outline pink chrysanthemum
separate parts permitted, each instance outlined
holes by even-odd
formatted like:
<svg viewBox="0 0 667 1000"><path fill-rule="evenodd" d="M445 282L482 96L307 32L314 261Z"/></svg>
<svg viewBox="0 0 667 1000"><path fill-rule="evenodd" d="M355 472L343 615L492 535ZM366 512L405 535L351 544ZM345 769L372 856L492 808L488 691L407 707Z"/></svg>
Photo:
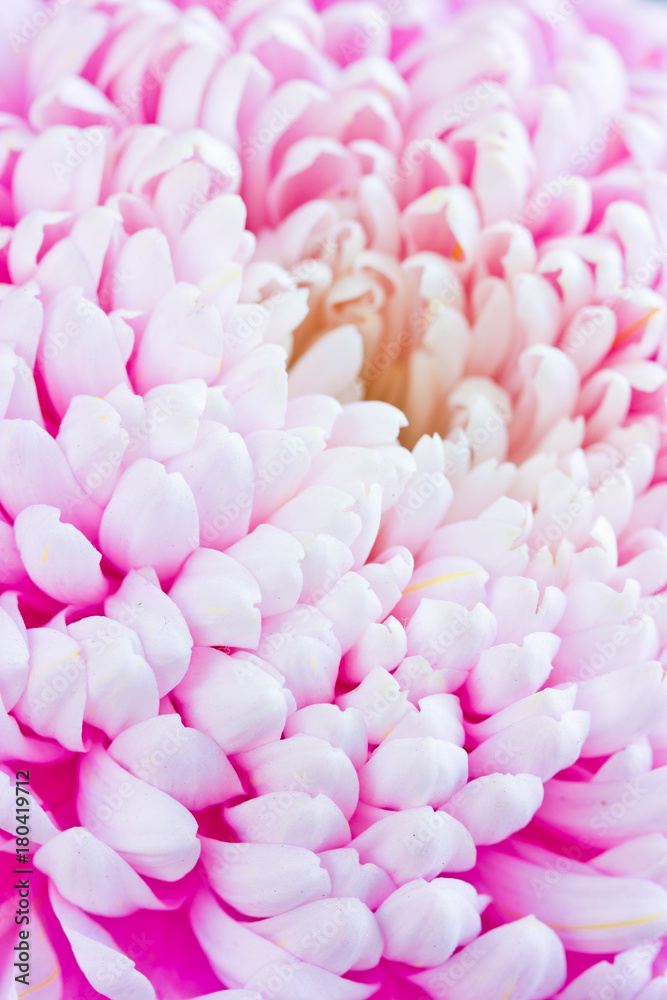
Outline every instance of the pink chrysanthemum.
<svg viewBox="0 0 667 1000"><path fill-rule="evenodd" d="M209 0L201 5L153 0L24 0L0 9L0 813L3 889L0 917L0 991L10 1000L366 1000L664 1000L667 996L667 507L665 442L667 237L667 19L658 6L635 2L348 2L314 5L304 0Z"/></svg>

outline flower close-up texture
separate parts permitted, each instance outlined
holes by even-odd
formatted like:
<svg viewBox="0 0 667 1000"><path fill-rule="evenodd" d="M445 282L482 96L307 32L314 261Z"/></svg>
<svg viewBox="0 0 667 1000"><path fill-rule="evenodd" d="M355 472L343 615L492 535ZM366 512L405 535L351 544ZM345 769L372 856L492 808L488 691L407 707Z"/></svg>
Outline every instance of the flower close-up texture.
<svg viewBox="0 0 667 1000"><path fill-rule="evenodd" d="M0 0L0 1000L667 1000L667 4L639 0Z"/></svg>

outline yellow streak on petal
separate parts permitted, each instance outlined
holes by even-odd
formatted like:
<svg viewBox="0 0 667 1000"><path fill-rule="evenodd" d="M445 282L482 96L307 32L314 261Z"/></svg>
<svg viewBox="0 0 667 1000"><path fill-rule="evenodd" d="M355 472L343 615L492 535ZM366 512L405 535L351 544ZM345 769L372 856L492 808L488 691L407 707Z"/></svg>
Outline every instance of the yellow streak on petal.
<svg viewBox="0 0 667 1000"><path fill-rule="evenodd" d="M500 1000L508 1000L508 999L514 991L518 983L518 977L514 982L510 989L504 994Z"/></svg>
<svg viewBox="0 0 667 1000"><path fill-rule="evenodd" d="M617 334L613 346L618 346L630 337L646 322L654 315L660 311L660 307L656 307L648 312Z"/></svg>
<svg viewBox="0 0 667 1000"><path fill-rule="evenodd" d="M42 554L41 562L43 566L44 565L46 561L50 546L46 546Z"/></svg>
<svg viewBox="0 0 667 1000"><path fill-rule="evenodd" d="M207 295L220 286L230 280L236 277L242 277L242 271L238 270L223 276L207 289L204 291L204 295Z"/></svg>
<svg viewBox="0 0 667 1000"><path fill-rule="evenodd" d="M475 570L469 571L462 571L435 577L410 586L402 592L404 596L421 590L425 588L459 578L476 574Z"/></svg>
<svg viewBox="0 0 667 1000"><path fill-rule="evenodd" d="M19 999L41 989L53 981L61 969L57 964L52 973L45 979L39 983L18 994Z"/></svg>
<svg viewBox="0 0 667 1000"><path fill-rule="evenodd" d="M622 928L646 924L662 918L662 914L659 913L648 917L638 918L633 920L617 922L588 925L573 925L575 926L547 924L554 929L573 931L606 930Z"/></svg>
<svg viewBox="0 0 667 1000"><path fill-rule="evenodd" d="M453 250L452 249L451 257L453 260L458 261L462 260L464 256L464 252L463 249L457 241Z"/></svg>
<svg viewBox="0 0 667 1000"><path fill-rule="evenodd" d="M213 614L230 612L232 608L215 608L213 609L209 609L205 612L208 614Z"/></svg>

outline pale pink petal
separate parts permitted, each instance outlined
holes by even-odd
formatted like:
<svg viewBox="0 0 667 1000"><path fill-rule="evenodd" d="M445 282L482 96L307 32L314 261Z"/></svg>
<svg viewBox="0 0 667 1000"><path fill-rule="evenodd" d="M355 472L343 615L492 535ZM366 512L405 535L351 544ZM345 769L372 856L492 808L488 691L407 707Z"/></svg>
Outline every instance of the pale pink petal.
<svg viewBox="0 0 667 1000"><path fill-rule="evenodd" d="M382 622L371 623L359 639L347 652L341 667L346 680L351 683L358 683L377 665L390 672L394 670L407 654L407 640L404 627L391 615Z"/></svg>
<svg viewBox="0 0 667 1000"><path fill-rule="evenodd" d="M287 705L280 683L266 672L246 659L233 658L218 650L195 647L186 677L175 690L175 698L181 710L184 722L208 735L218 743L226 753L233 753L276 741L282 733L287 715Z"/></svg>
<svg viewBox="0 0 667 1000"><path fill-rule="evenodd" d="M223 348L223 336L221 316L215 306L198 302L200 292L197 286L180 282L154 307L142 337L132 370L133 382L140 392L144 392L158 385L178 381L184 378L200 378L211 385L220 371Z"/></svg>
<svg viewBox="0 0 667 1000"><path fill-rule="evenodd" d="M104 990L109 1000L157 1000L157 996L149 980L135 968L135 964L115 943L111 935L83 912L60 896L56 889L49 885L49 898L60 924L69 942L78 965L93 989Z"/></svg>
<svg viewBox="0 0 667 1000"><path fill-rule="evenodd" d="M288 611L297 604L303 585L303 577L300 566L304 556L303 547L293 536L271 525L261 523L254 531L227 549L226 554L236 560L250 572L259 586L261 593L259 608L262 618Z"/></svg>
<svg viewBox="0 0 667 1000"><path fill-rule="evenodd" d="M610 780L588 783L554 780L546 785L544 802L537 816L548 825L577 839L585 837L588 843L604 849L623 842L630 837L664 830L667 813L667 766L661 766L647 772L609 776Z"/></svg>
<svg viewBox="0 0 667 1000"><path fill-rule="evenodd" d="M51 400L60 415L64 414L73 396L83 394L101 397L119 384L127 384L127 376L121 348L110 320L98 306L83 296L78 288L66 288L55 296L46 310L44 328L39 351L39 362Z"/></svg>
<svg viewBox="0 0 667 1000"><path fill-rule="evenodd" d="M546 681L551 671L551 662L560 644L559 638L551 633L539 632L526 635L521 646L512 643L496 645L483 651L477 663L473 668L465 684L472 711L480 715L492 714L514 702L536 692Z"/></svg>
<svg viewBox="0 0 667 1000"><path fill-rule="evenodd" d="M208 736L195 729L185 727L177 713L149 718L126 729L115 738L108 748L109 755L136 777L165 792L192 811L199 811L244 793L241 782L221 748Z"/></svg>
<svg viewBox="0 0 667 1000"><path fill-rule="evenodd" d="M447 741L430 737L402 739L380 744L359 773L360 795L363 802L384 808L403 809L427 805L437 808L466 783L468 776L467 754L463 749Z"/></svg>
<svg viewBox="0 0 667 1000"><path fill-rule="evenodd" d="M470 775L476 777L496 772L514 774L534 774L546 781L575 762L580 754L589 729L589 717L587 712L581 711L563 712L559 720L544 716L539 716L518 722L485 741L469 755Z"/></svg>
<svg viewBox="0 0 667 1000"><path fill-rule="evenodd" d="M16 717L40 735L52 737L70 750L83 751L82 736L83 717L86 698L86 667L78 644L69 636L50 628L28 629L28 644L30 655L30 668L27 685L14 710Z"/></svg>
<svg viewBox="0 0 667 1000"><path fill-rule="evenodd" d="M460 823L449 816L425 806L420 808L406 809L380 820L354 839L350 845L357 850L362 862L371 861L385 870L396 884L400 886L415 878L431 879L443 871L463 871L472 868L475 863L475 848L469 833Z"/></svg>
<svg viewBox="0 0 667 1000"><path fill-rule="evenodd" d="M14 178L14 203L19 217L34 208L57 210L69 209L81 211L98 203L107 138L98 125L85 129L56 124L38 135L22 154L17 165Z"/></svg>
<svg viewBox="0 0 667 1000"><path fill-rule="evenodd" d="M236 755L235 762L245 773L251 789L258 795L293 788L298 775L298 787L314 796L323 793L336 803L348 820L353 813L359 800L359 781L353 765L345 753L318 737L300 734Z"/></svg>
<svg viewBox="0 0 667 1000"><path fill-rule="evenodd" d="M548 1000L564 983L566 976L565 956L562 945L552 930L532 916L490 930L467 946L458 954L439 967L410 977L432 997L436 998L447 992L448 1000L486 1000L491 990L500 997L510 991L514 1000Z"/></svg>
<svg viewBox="0 0 667 1000"><path fill-rule="evenodd" d="M651 980L651 967L655 958L654 948L650 946L641 947L618 953L612 962L605 960L597 963L575 978L558 996L558 1000L582 1000L606 989L613 988L616 994L615 1000L649 1000L652 995L659 1000L665 985L656 980L652 981L658 989L644 991L643 987L647 986Z"/></svg>
<svg viewBox="0 0 667 1000"><path fill-rule="evenodd" d="M2 670L0 676L0 698L7 711L11 711L23 692L27 683L29 670L29 653L25 628L21 629L4 607L0 607L0 645L2 649Z"/></svg>
<svg viewBox="0 0 667 1000"><path fill-rule="evenodd" d="M231 432L227 427L209 420L201 422L195 446L188 453L169 460L168 472L180 472L194 495L199 515L201 544L214 549L223 550L246 535L253 505L254 479L251 459L245 442L240 434Z"/></svg>
<svg viewBox="0 0 667 1000"><path fill-rule="evenodd" d="M16 543L29 576L38 587L56 600L69 605L84 606L101 603L108 591L108 584L100 568L101 555L82 533L71 524L61 523L59 509L44 505L33 505L24 509L16 518L14 527Z"/></svg>
<svg viewBox="0 0 667 1000"><path fill-rule="evenodd" d="M162 905L149 888L126 861L113 850L83 827L72 827L51 839L37 851L34 857L35 867L47 875L64 898L87 912L105 916L123 916L140 909L161 909Z"/></svg>
<svg viewBox="0 0 667 1000"><path fill-rule="evenodd" d="M261 614L258 606L261 600L261 590L253 574L237 560L213 549L200 548L189 556L171 589L169 595L182 612L195 642L201 645L235 646L256 649L260 640Z"/></svg>
<svg viewBox="0 0 667 1000"><path fill-rule="evenodd" d="M388 875L375 864L360 864L358 852L352 848L347 847L321 852L319 856L322 866L329 874L331 881L331 896L352 896L360 900L373 910L395 889L394 884Z"/></svg>
<svg viewBox="0 0 667 1000"><path fill-rule="evenodd" d="M465 742L462 711L458 697L445 693L439 692L417 700L418 711L407 714L384 736L384 742L405 738L430 737L445 740L462 747Z"/></svg>
<svg viewBox="0 0 667 1000"><path fill-rule="evenodd" d="M81 762L77 800L77 811L82 825L119 854L141 874L170 882L177 881L193 868L200 854L200 845L196 835L197 825L193 817L182 805L165 793L138 779L118 765L100 746L88 752Z"/></svg>
<svg viewBox="0 0 667 1000"><path fill-rule="evenodd" d="M133 570L129 572L118 590L105 601L104 610L108 618L112 618L133 629L140 639L144 654L155 674L159 696L163 697L185 676L194 643L182 614L170 597L161 590L156 574L152 569Z"/></svg>
<svg viewBox="0 0 667 1000"><path fill-rule="evenodd" d="M495 905L501 908L511 906L515 912L532 914L552 927L568 949L592 954L613 952L648 942L663 934L667 921L667 891L649 881L582 873L572 864L554 883L553 876L546 881L550 860L557 860L560 855L550 855L545 864L535 863L488 848L479 854L478 869L484 885L492 894Z"/></svg>
<svg viewBox="0 0 667 1000"><path fill-rule="evenodd" d="M667 706L667 686L664 669L660 663L654 662L634 665L579 684L575 704L577 708L588 712L590 717L590 729L582 751L582 757L598 757L613 753L626 747L651 730Z"/></svg>
<svg viewBox="0 0 667 1000"><path fill-rule="evenodd" d="M121 416L110 403L96 397L77 395L72 398L61 422L56 440L83 490L102 508L107 503L114 489L121 471L121 462L130 441L129 433L122 425Z"/></svg>
<svg viewBox="0 0 667 1000"><path fill-rule="evenodd" d="M456 879L436 878L429 883L421 879L408 882L392 893L379 907L376 917L385 939L384 957L418 967L433 967L445 962L459 945L465 944L481 932L480 912L486 902L470 884Z"/></svg>
<svg viewBox="0 0 667 1000"><path fill-rule="evenodd" d="M360 971L373 968L380 960L383 950L383 938L374 916L364 903L353 897L335 898L307 902L281 915L255 922L252 927L254 933L285 948L287 952L305 961L309 961L323 969L342 975L350 971ZM332 924L336 929L335 935L326 935L326 931Z"/></svg>
<svg viewBox="0 0 667 1000"><path fill-rule="evenodd" d="M476 778L469 782L444 804L443 810L461 822L468 830L477 846L499 843L527 825L541 805L544 797L543 784L540 778L531 774L505 774L495 773Z"/></svg>
<svg viewBox="0 0 667 1000"><path fill-rule="evenodd" d="M317 737L344 751L356 769L360 768L367 758L367 739L363 716L358 710L351 708L342 711L337 705L323 704L315 704L300 709L288 717L284 731L285 738L300 734Z"/></svg>
<svg viewBox="0 0 667 1000"><path fill-rule="evenodd" d="M64 456L54 439L44 430L31 421L17 420L0 421L0 455L4 472L0 482L0 501L9 515L14 518L25 508L33 504L46 504L60 509L63 520L73 524L89 536L99 523L100 511L78 484Z"/></svg>
<svg viewBox="0 0 667 1000"><path fill-rule="evenodd" d="M103 553L125 573L138 566L152 566L162 580L172 577L187 557L197 546L199 538L199 525L196 504L190 489L180 473L167 473L163 465L151 459L138 459L122 475L104 512L100 526L100 543Z"/></svg>
<svg viewBox="0 0 667 1000"><path fill-rule="evenodd" d="M407 692L403 691L394 677L381 667L377 666L369 673L355 689L337 698L337 703L342 709L355 708L362 712L367 728L369 743L377 745L403 717L415 709L408 699Z"/></svg>
<svg viewBox="0 0 667 1000"><path fill-rule="evenodd" d="M222 899L241 913L254 917L268 917L287 912L307 902L327 897L331 890L331 879L317 855L303 847L285 844L227 843L202 837L202 862L211 886Z"/></svg>
<svg viewBox="0 0 667 1000"><path fill-rule="evenodd" d="M280 792L271 792L225 809L224 813L226 822L240 840L268 844L290 844L303 847L316 853L347 845L350 840L350 830L344 816L336 804L325 795L319 794L313 797L303 791L290 789ZM298 787L298 776L293 783Z"/></svg>
<svg viewBox="0 0 667 1000"><path fill-rule="evenodd" d="M333 700L340 659L341 649L331 621L320 609L304 604L298 604L292 611L277 615L262 623L262 634L258 652L277 669L285 680L285 684L295 699L297 707L326 702Z"/></svg>
<svg viewBox="0 0 667 1000"><path fill-rule="evenodd" d="M444 556L421 564L415 571L409 585L404 591L404 595L396 609L397 617L411 617L418 607L422 599L439 600L462 604L467 610L472 610L477 603L484 603L486 583L490 575L477 563L465 557L451 556Z"/></svg>

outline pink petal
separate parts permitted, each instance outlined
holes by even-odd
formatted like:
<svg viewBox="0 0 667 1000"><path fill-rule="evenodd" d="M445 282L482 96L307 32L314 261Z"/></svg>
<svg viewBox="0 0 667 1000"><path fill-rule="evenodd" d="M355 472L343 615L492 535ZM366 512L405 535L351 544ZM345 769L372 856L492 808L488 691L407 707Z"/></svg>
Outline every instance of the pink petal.
<svg viewBox="0 0 667 1000"><path fill-rule="evenodd" d="M547 824L578 839L585 838L593 846L607 848L640 834L661 832L665 827L667 812L667 765L646 772L623 777L609 776L610 780L587 783L554 780L546 785L544 802L537 816Z"/></svg>
<svg viewBox="0 0 667 1000"><path fill-rule="evenodd" d="M27 683L29 670L29 653L25 628L21 629L5 608L0 607L0 646L3 650L2 659L2 671L0 675L0 698L7 711L11 711L23 692Z"/></svg>
<svg viewBox="0 0 667 1000"><path fill-rule="evenodd" d="M201 645L235 646L256 649L260 640L261 614L258 606L261 600L261 589L252 573L232 557L212 549L201 548L190 555L170 591L170 596L182 612L195 642Z"/></svg>
<svg viewBox="0 0 667 1000"><path fill-rule="evenodd" d="M198 304L199 290L195 285L178 283L154 308L141 340L132 371L134 385L141 392L162 384L179 381L185 378L200 378L211 385L220 371L223 346L222 320L216 306Z"/></svg>
<svg viewBox="0 0 667 1000"><path fill-rule="evenodd" d="M99 522L100 510L78 485L66 460L55 441L48 433L32 421L16 420L0 421L0 457L4 471L0 485L0 501L9 515L14 519L24 508L34 504L46 504L60 509L63 518L90 536Z"/></svg>
<svg viewBox="0 0 667 1000"><path fill-rule="evenodd" d="M344 751L357 771L365 763L367 756L367 736L363 716L359 710L352 708L342 710L335 704L313 704L300 709L289 716L284 729L284 737L290 737L301 734L317 737Z"/></svg>
<svg viewBox="0 0 667 1000"><path fill-rule="evenodd" d="M490 930L438 968L414 975L410 978L435 998L447 990L448 1000L486 1000L491 990L500 997L510 989L514 1000L547 1000L563 985L566 975L565 955L562 946L553 931L531 916Z"/></svg>
<svg viewBox="0 0 667 1000"><path fill-rule="evenodd" d="M37 586L56 600L66 604L81 606L96 604L103 600L108 590L108 584L100 568L101 555L82 533L72 525L60 522L60 512L57 508L44 505L27 506L16 518L14 531L17 545L23 562L30 577Z"/></svg>
<svg viewBox="0 0 667 1000"><path fill-rule="evenodd" d="M297 707L331 701L333 698L340 660L340 645L334 633L332 622L321 610L300 603L292 611L274 616L263 623L259 653L276 668L285 679L286 686L295 698Z"/></svg>
<svg viewBox="0 0 667 1000"><path fill-rule="evenodd" d="M269 524L260 524L254 531L227 549L227 554L247 569L258 583L261 593L259 608L262 618L288 611L297 604L303 585L301 563L305 555L302 545L290 534Z"/></svg>
<svg viewBox="0 0 667 1000"><path fill-rule="evenodd" d="M290 954L342 976L349 971L359 971L375 967L382 956L383 938L374 916L364 903L352 896L307 902L283 914L259 921L252 925L253 932L285 948ZM332 923L338 933L332 935L326 934L325 928L329 928Z"/></svg>
<svg viewBox="0 0 667 1000"><path fill-rule="evenodd" d="M111 757L136 777L165 792L194 813L244 793L241 782L221 748L208 736L195 729L185 727L177 713L145 719L126 729L115 738L107 750Z"/></svg>
<svg viewBox="0 0 667 1000"><path fill-rule="evenodd" d="M36 208L55 210L71 209L75 211L81 211L98 203L104 162L106 139L99 126L83 129L62 125L57 125L47 129L35 138L19 158L14 175L14 202L19 217Z"/></svg>
<svg viewBox="0 0 667 1000"><path fill-rule="evenodd" d="M621 750L651 730L667 706L667 686L664 669L660 663L654 661L649 663L630 666L584 682L577 687L576 707L589 713L591 722L588 736L582 750L582 757L599 757Z"/></svg>
<svg viewBox="0 0 667 1000"><path fill-rule="evenodd" d="M536 692L546 681L551 671L551 662L560 644L559 638L548 632L527 634L520 647L512 643L496 645L482 652L478 661L471 671L466 686L471 708L478 715L492 714L520 699Z"/></svg>
<svg viewBox="0 0 667 1000"><path fill-rule="evenodd" d="M287 705L280 683L249 660L233 658L218 650L195 647L187 674L175 691L175 698L181 710L184 722L213 738L226 753L233 753L270 743L280 738L287 715Z"/></svg>
<svg viewBox="0 0 667 1000"><path fill-rule="evenodd" d="M499 843L527 825L541 805L544 797L543 784L540 778L531 774L504 774L494 773L474 779L449 799L442 808L465 826L477 846Z"/></svg>
<svg viewBox="0 0 667 1000"><path fill-rule="evenodd" d="M350 840L349 826L337 805L325 795L319 794L313 797L303 791L287 790L280 792L271 792L246 801L238 805L226 808L224 812L225 820L240 840L252 842L274 844L290 844L303 847L314 852L325 851L348 844Z"/></svg>
<svg viewBox="0 0 667 1000"><path fill-rule="evenodd" d="M19 720L41 735L52 737L70 750L83 751L82 730L84 709L86 698L86 668L79 646L73 639L59 631L48 628L28 629L28 643L30 654L30 668L27 687L15 707L14 713Z"/></svg>
<svg viewBox="0 0 667 1000"><path fill-rule="evenodd" d="M461 871L471 869L475 863L475 848L468 832L459 822L441 812L434 812L429 806L418 808L406 809L378 821L353 840L350 846L355 848L363 862L373 862L385 870L399 887L414 878L430 879L443 871Z"/></svg>
<svg viewBox="0 0 667 1000"><path fill-rule="evenodd" d="M200 837L202 844L202 862L211 886L223 900L240 912L252 917L268 917L289 911L295 907L330 894L331 882L326 870L316 855L303 847L285 844L228 843Z"/></svg>
<svg viewBox="0 0 667 1000"><path fill-rule="evenodd" d="M155 674L159 696L163 697L185 676L190 660L193 641L182 614L170 597L161 590L156 574L150 569L130 571L117 591L105 601L104 609L108 618L113 618L134 630L140 639L144 654Z"/></svg>
<svg viewBox="0 0 667 1000"><path fill-rule="evenodd" d="M319 853L321 865L329 874L331 881L331 896L351 896L361 900L373 911L396 888L388 875L381 868L371 863L361 865L357 851L352 848L339 848Z"/></svg>
<svg viewBox="0 0 667 1000"><path fill-rule="evenodd" d="M359 773L360 793L363 802L383 808L404 809L427 805L437 808L466 783L468 776L468 763L466 751L454 744L430 737L408 738L381 743Z"/></svg>
<svg viewBox="0 0 667 1000"><path fill-rule="evenodd" d="M480 933L481 923L479 914L485 902L470 884L456 879L436 878L429 883L419 879L406 883L390 895L379 907L376 916L385 940L384 956L388 959L419 967L432 967L445 962L459 945L465 944Z"/></svg>
<svg viewBox="0 0 667 1000"><path fill-rule="evenodd" d="M312 795L325 794L339 807L348 820L353 813L359 800L359 783L355 769L347 755L327 742L316 737L299 734L237 755L235 761L245 772L251 788L257 795L293 788L297 774L299 789L307 791Z"/></svg>
<svg viewBox="0 0 667 1000"><path fill-rule="evenodd" d="M59 415L64 414L73 396L81 394L103 396L117 385L127 383L127 375L121 349L110 320L100 308L82 295L79 288L67 288L57 294L47 308L43 335L40 344L39 361L50 397Z"/></svg>
<svg viewBox="0 0 667 1000"><path fill-rule="evenodd" d="M121 462L130 441L128 432L122 425L121 417L111 404L99 398L83 395L73 397L62 419L56 439L82 489L101 507L105 506L113 492L121 471Z"/></svg>
<svg viewBox="0 0 667 1000"><path fill-rule="evenodd" d="M383 739L383 743L404 738L431 737L448 741L462 748L465 742L465 733L462 722L463 716L458 696L440 692L420 699L417 703L418 711L406 714Z"/></svg>
<svg viewBox="0 0 667 1000"><path fill-rule="evenodd" d="M82 619L68 626L68 633L78 642L86 663L87 695L84 720L100 729L112 739L127 727L158 714L159 698L155 677L151 668L144 658L142 648L136 633L120 623L102 616L95 616Z"/></svg>
<svg viewBox="0 0 667 1000"><path fill-rule="evenodd" d="M401 689L394 677L381 667L375 667L362 681L357 687L348 693L340 695L337 699L337 703L342 709L353 708L361 710L367 727L369 743L377 745L404 716L416 709L408 700L407 693Z"/></svg>
<svg viewBox="0 0 667 1000"><path fill-rule="evenodd" d="M536 775L546 781L575 762L580 754L589 729L589 717L587 712L581 711L564 712L559 721L543 715L518 722L485 741L469 755L470 775L475 777L496 772L515 774L523 773Z"/></svg>
<svg viewBox="0 0 667 1000"><path fill-rule="evenodd" d="M196 823L189 811L167 794L136 778L117 764L100 746L89 751L81 762L77 800L77 810L81 823L128 862L141 874L171 882L177 881L193 868L200 854Z"/></svg>
<svg viewBox="0 0 667 1000"><path fill-rule="evenodd" d="M33 855L35 867L47 875L64 898L74 905L90 913L105 916L124 916L139 909L161 909L162 905L152 892L130 865L113 850L83 827L72 827L51 839Z"/></svg>
<svg viewBox="0 0 667 1000"><path fill-rule="evenodd" d="M158 1000L155 992L148 979L136 970L134 962L117 946L109 933L84 913L61 897L52 884L49 888L49 899L73 952L77 963L93 989L105 990L110 1000Z"/></svg>
<svg viewBox="0 0 667 1000"><path fill-rule="evenodd" d="M188 555L197 547L199 539L199 525L196 505L190 488L179 473L167 473L162 465L150 459L138 459L126 470L119 481L105 510L100 527L100 544L104 554L125 572L138 566L152 566L162 580L174 575Z"/></svg>
<svg viewBox="0 0 667 1000"><path fill-rule="evenodd" d="M211 421L202 421L195 447L186 454L171 459L168 464L168 472L180 472L193 493L197 506L200 522L201 544L221 551L247 534L253 502L254 480L252 464L245 441L240 434L230 432L228 428Z"/></svg>
<svg viewBox="0 0 667 1000"><path fill-rule="evenodd" d="M556 880L546 874L551 870L548 860L543 866L488 848L478 856L478 869L484 884L492 894L495 905L502 908L512 905L515 912L530 913L552 926L568 949L592 954L613 952L648 942L663 934L667 923L667 891L649 881L582 873L568 869ZM555 862L561 855L549 855Z"/></svg>

